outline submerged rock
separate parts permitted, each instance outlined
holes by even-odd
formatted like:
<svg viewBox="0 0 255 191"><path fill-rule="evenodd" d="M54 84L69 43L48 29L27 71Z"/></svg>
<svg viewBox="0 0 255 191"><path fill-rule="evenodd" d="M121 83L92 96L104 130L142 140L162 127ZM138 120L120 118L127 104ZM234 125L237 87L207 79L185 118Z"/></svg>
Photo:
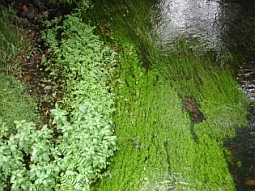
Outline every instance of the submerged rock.
<svg viewBox="0 0 255 191"><path fill-rule="evenodd" d="M183 105L186 110L190 115L191 119L194 124L201 123L205 118L205 117L201 111L200 111L199 107L200 107L199 105L194 98L189 97L185 97L183 100Z"/></svg>

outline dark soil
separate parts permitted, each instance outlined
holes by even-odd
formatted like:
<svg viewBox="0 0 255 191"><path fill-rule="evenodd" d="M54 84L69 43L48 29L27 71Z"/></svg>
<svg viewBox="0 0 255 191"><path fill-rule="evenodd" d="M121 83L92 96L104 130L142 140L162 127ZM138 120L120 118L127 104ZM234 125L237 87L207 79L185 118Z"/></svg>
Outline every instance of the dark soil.
<svg viewBox="0 0 255 191"><path fill-rule="evenodd" d="M17 18L16 23L20 28L20 32L23 36L29 43L29 48L26 50L20 53L21 60L21 71L17 72L14 72L19 80L26 83L30 94L37 99L39 111L42 117L43 124L49 124L50 116L50 111L54 106L56 101L61 98L61 91L57 90L54 86L49 74L43 62L47 60L49 56L50 50L44 43L42 36L44 32L45 28L43 23L47 20L50 20L56 17L61 17L71 12L71 10L75 7L74 5L66 6L59 5L56 0L23 0L19 1L13 0L5 0L4 3L5 6L12 6L17 14Z"/></svg>

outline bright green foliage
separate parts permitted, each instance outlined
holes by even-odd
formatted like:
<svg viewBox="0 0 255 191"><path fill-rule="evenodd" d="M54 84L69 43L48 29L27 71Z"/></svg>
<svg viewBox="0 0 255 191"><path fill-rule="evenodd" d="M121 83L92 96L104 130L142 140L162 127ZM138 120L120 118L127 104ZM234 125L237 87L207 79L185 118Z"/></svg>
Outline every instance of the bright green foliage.
<svg viewBox="0 0 255 191"><path fill-rule="evenodd" d="M113 161L109 167L107 177L106 175L94 189L107 191L116 190L167 190L170 188L173 190L234 190L234 184L225 158L222 140L227 136L233 136L234 129L234 125L246 124L245 118L244 103L240 102L242 109L237 106L232 108L233 113L222 113L228 110L223 110L215 115L215 113L207 113L208 120L194 126L195 131L198 137L198 141L193 138L190 130L191 122L188 115L182 107L182 102L174 85L172 85L173 81L169 80L155 69L151 69L147 72L142 68L136 52L132 46L126 44L120 53L119 80L115 82L116 94L116 113L115 117L116 129L120 147L113 159ZM226 89L226 94L239 91L236 85L233 89ZM231 115L244 121L232 120L228 120ZM242 95L237 93L235 99L241 101ZM204 98L205 103L210 102L211 97ZM211 109L217 110L218 105L214 104ZM220 102L222 107L227 106L228 102L224 103ZM200 95L207 92L200 92ZM223 95L218 101L222 99Z"/></svg>
<svg viewBox="0 0 255 191"><path fill-rule="evenodd" d="M116 153L105 177L94 186L94 190L111 191L133 190L137 191L144 190L158 190L162 191L171 190L182 190L189 191L206 190L217 191L222 190L235 191L234 182L228 168L226 156L226 149L222 146L225 139L234 136L236 126L247 125L246 114L247 100L239 88L230 68L223 64L219 64L207 54L207 49L195 51L190 47L198 45L190 38L190 44L180 40L167 50L158 50L149 36L148 11L145 4L149 1L135 1L131 0L119 2L113 0L110 5L107 1L101 1L94 7L96 11L91 10L91 16L88 20L95 18L95 22L100 25L100 31L105 39L119 50L119 63L117 67L118 80L113 84L116 91L116 110L114 120L116 124L116 132L120 149ZM200 104L200 109L205 116L205 120L198 124L193 124L187 112L183 107L182 100L185 96L194 98ZM102 27L106 26L110 26L111 34L110 38L103 33ZM151 64L148 70L142 67L147 59ZM198 139L194 138L191 127L196 135Z"/></svg>
<svg viewBox="0 0 255 191"><path fill-rule="evenodd" d="M0 26L0 94L0 190L5 190L9 189L12 183L12 190L27 190L31 189L36 190L42 190L45 188L50 191L53 184L54 186L54 171L52 171L51 164L49 164L51 155L51 131L44 126L40 131L36 129L36 125L33 123L28 123L24 120L38 122L39 117L36 113L37 106L27 92L25 87L16 79L8 74L13 68L12 62L15 58L19 49L21 49L20 38L17 27L13 25L15 14L11 8L7 9L1 9Z"/></svg>
<svg viewBox="0 0 255 191"><path fill-rule="evenodd" d="M53 155L52 150L52 130L48 129L47 126L43 126L41 130L36 130L36 126L34 123L22 121L16 121L16 133L10 135L7 139L5 132L8 132L8 128L2 124L1 130L0 155L0 164L1 168L0 173L0 190L4 190L11 182L12 186L12 190L53 190L53 186L55 185L55 181L59 171L59 168L52 163L50 163Z"/></svg>
<svg viewBox="0 0 255 191"><path fill-rule="evenodd" d="M97 36L93 35L93 28L81 22L79 18L70 14L64 22L62 26L58 26L58 19L49 24L55 25L54 29L49 29L44 37L52 51L52 60L48 64L48 68L51 72L53 79L60 78L62 83L61 89L66 89L62 101L59 101L52 113L54 118L53 123L57 125L58 133L61 135L57 141L56 151L58 155L55 160L61 170L57 190L88 190L91 183L101 176L101 170L106 168L109 162L108 160L116 149L116 138L113 134L112 130L113 124L111 119L113 112L113 97L107 84L111 77L115 63L115 53L101 43ZM61 41L57 41L57 36L61 31Z"/></svg>
<svg viewBox="0 0 255 191"><path fill-rule="evenodd" d="M171 49L171 57L157 57L161 62L160 67L161 67L160 71L171 84L178 92L179 96L182 98L186 96L193 97L199 102L201 111L202 111L206 118L207 122L210 122L211 126L215 126L215 128L209 128L205 130L218 140L222 140L228 137L233 137L235 132L234 127L241 126L247 123L246 116L246 108L250 102L245 97L244 93L238 89L238 84L233 75L233 70L227 66L223 67L218 65L211 57L205 54L197 56L197 52L192 51L189 47L194 46L194 44L181 41ZM214 131L216 127L218 131Z"/></svg>
<svg viewBox="0 0 255 191"><path fill-rule="evenodd" d="M31 101L29 97L25 94L22 86L19 87L17 81L2 75L0 79L5 79L0 83L1 89L1 98L0 102L1 106L0 157L0 190L10 189L13 190L48 190L89 190L91 184L102 176L102 172L108 165L111 157L116 149L116 138L113 134L113 128L112 115L114 111L113 102L113 98L109 85L115 64L115 53L105 46L99 40L97 36L93 35L93 28L82 23L79 18L71 15L64 22L60 27L57 19L48 24L48 27L55 25L54 29L49 29L45 35L47 42L51 49L51 61L47 62L48 69L51 73L52 81L52 87L55 87L62 96L63 99L56 104L56 108L52 110L53 122L57 128L53 131L45 126L37 129L35 123L20 120L23 118L30 120L33 116L33 107L26 107L27 111L19 110L20 106L24 109L24 105ZM20 97L14 105L11 101L15 93ZM11 120L19 119L12 125ZM13 113L13 107L16 107L16 112ZM61 35L61 41L57 40L60 37L57 35ZM13 90L14 86L16 91Z"/></svg>

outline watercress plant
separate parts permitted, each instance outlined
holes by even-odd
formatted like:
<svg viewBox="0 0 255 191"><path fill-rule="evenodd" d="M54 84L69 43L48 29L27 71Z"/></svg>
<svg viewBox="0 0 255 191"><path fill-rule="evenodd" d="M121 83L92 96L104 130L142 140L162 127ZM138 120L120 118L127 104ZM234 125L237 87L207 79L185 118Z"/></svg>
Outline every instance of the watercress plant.
<svg viewBox="0 0 255 191"><path fill-rule="evenodd" d="M113 104L113 96L107 83L111 78L115 64L115 53L109 48L104 46L93 33L93 28L83 23L77 16L69 15L63 23L63 25L59 25L59 20L57 19L47 24L50 29L45 34L44 38L52 51L51 55L51 59L47 64L53 78L61 78L61 89L65 89L62 100L56 104L56 108L52 110L53 118L53 123L57 125L57 130L60 135L57 141L56 149L58 153L55 161L61 170L59 181L57 188L59 190L88 190L91 183L101 176L101 170L107 167L109 157L111 157L116 149L116 138L113 134L112 128L113 124L111 117L114 111ZM61 41L57 39L61 33Z"/></svg>
<svg viewBox="0 0 255 191"><path fill-rule="evenodd" d="M54 190L77 190L89 190L92 183L102 176L102 172L107 166L111 157L116 149L116 136L114 135L112 117L114 110L114 97L109 86L116 63L115 58L115 53L109 48L105 46L93 32L93 27L82 23L80 19L77 15L70 15L61 23L59 18L47 23L48 29L43 37L51 50L50 58L45 64L50 72L53 87L62 95L55 107L51 112L53 118L51 128L45 126L38 128L35 123L23 120L17 121L14 129L10 133L10 127L4 123L1 125L0 134L0 190L29 190L38 191L45 190L49 191Z"/></svg>

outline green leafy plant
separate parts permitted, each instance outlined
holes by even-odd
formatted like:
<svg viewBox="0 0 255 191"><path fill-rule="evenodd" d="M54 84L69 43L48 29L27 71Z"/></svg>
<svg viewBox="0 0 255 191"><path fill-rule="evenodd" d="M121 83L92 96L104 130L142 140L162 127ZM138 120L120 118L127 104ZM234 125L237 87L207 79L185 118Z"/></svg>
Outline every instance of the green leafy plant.
<svg viewBox="0 0 255 191"><path fill-rule="evenodd" d="M52 135L52 131L46 125L41 128L43 129L37 130L35 124L31 122L21 121L15 121L16 125L16 133L6 137L4 133L1 134L0 151L0 167L1 165L0 175L1 179L0 190L4 190L6 188L11 185L11 190L52 190L56 180L57 174L58 176L59 168L55 164L51 162L54 154L52 148L52 142L53 138ZM2 125L2 133L4 130L8 131L8 127Z"/></svg>
<svg viewBox="0 0 255 191"><path fill-rule="evenodd" d="M58 18L47 24L50 29L46 33L44 38L52 50L50 62L46 63L53 79L61 79L61 89L65 89L63 99L56 104L56 108L52 110L53 122L57 126L57 130L60 135L57 141L56 151L58 155L55 159L55 163L60 167L61 171L57 188L59 190L88 190L90 186L96 179L101 177L101 172L109 163L109 157L111 157L116 149L116 138L113 134L112 128L113 124L111 117L114 111L113 103L113 96L107 83L111 78L115 64L115 53L101 43L97 36L93 35L93 28L81 22L79 18L73 15L69 15L60 27ZM56 40L58 34L61 34L61 41Z"/></svg>
<svg viewBox="0 0 255 191"><path fill-rule="evenodd" d="M1 121L0 141L0 190L89 190L92 183L102 176L102 172L107 166L116 149L116 136L114 136L113 128L112 115L114 111L114 96L111 92L109 85L116 62L114 52L99 41L98 37L93 34L93 27L82 23L76 13L67 17L61 26L58 19L56 19L48 23L48 29L45 35L46 42L52 50L51 55L51 60L45 63L51 73L52 84L61 94L63 99L56 104L56 108L52 110L54 132L45 125L39 129L34 122L27 122L18 118L13 127L9 123ZM2 93L11 94L10 90L5 88L7 84L3 83ZM7 98L1 97L1 104L7 107ZM61 34L61 41L57 40ZM13 82L7 81L10 86ZM2 108L0 111L6 113Z"/></svg>

